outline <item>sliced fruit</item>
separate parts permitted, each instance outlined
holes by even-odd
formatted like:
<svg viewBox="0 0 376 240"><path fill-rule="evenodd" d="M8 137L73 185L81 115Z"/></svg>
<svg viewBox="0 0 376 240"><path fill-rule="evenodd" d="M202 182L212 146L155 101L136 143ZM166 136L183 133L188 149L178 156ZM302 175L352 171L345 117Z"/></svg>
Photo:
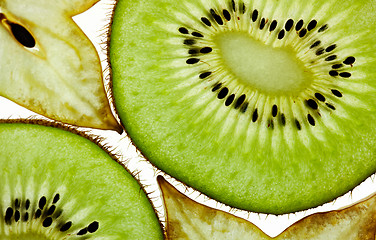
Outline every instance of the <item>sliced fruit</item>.
<svg viewBox="0 0 376 240"><path fill-rule="evenodd" d="M262 239L271 239L253 224L243 219L222 211L207 207L192 200L177 190L162 177L158 176L157 180L161 189L166 213L166 235L168 240L189 239L199 239L203 240L208 239L251 239L255 240Z"/></svg>
<svg viewBox="0 0 376 240"><path fill-rule="evenodd" d="M62 129L18 122L20 123L0 123L0 181L2 185L0 189L0 239L4 240L25 239L31 240L70 239L109 239L113 240L136 239L164 239L161 226L151 204L139 183L118 163L105 151L87 138L71 133L72 129ZM37 124L50 125L56 125L51 123L38 121Z"/></svg>
<svg viewBox="0 0 376 240"><path fill-rule="evenodd" d="M121 131L121 128L113 116L107 98L102 79L102 72L99 58L94 46L74 22L71 17L84 11L95 4L99 0L79 1L61 1L54 3L48 0L39 1L23 0L1 0L0 5L0 76L1 80L0 89L0 95L44 116L63 122L80 126Z"/></svg>
<svg viewBox="0 0 376 240"><path fill-rule="evenodd" d="M125 129L144 156L160 169L210 197L233 207L258 212L280 214L311 208L332 200L353 188L376 171L376 93L375 60L376 32L374 26L376 15L371 11L376 5L374 0L261 1L221 0L184 0L177 2L173 0L119 0L114 13L110 46L110 59L112 66L115 104Z"/></svg>
<svg viewBox="0 0 376 240"><path fill-rule="evenodd" d="M278 236L274 238L269 237L253 224L245 220L234 216L228 213L202 205L192 200L181 193L159 175L158 180L162 192L167 214L166 234L168 240L199 239L203 240L220 239L228 239L239 240L243 239L264 240L270 239L287 240L344 240L374 240L376 233L376 196L374 195L368 199L341 210L313 214L295 223Z"/></svg>

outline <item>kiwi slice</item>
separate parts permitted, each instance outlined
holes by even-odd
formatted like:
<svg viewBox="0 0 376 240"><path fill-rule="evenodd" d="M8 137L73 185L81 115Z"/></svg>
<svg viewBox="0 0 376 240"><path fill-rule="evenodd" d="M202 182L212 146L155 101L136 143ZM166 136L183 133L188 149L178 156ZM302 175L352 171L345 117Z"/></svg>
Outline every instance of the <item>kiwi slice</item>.
<svg viewBox="0 0 376 240"><path fill-rule="evenodd" d="M19 122L15 123L5 123L1 121L0 126L0 175L2 186L0 190L0 240L21 239L35 240L66 239L164 239L160 224L151 204L142 188L136 180L105 151L91 141L97 141L92 138L78 136L72 132L79 133L65 127L65 130L51 127ZM56 125L46 122L37 121L38 124L49 125Z"/></svg>
<svg viewBox="0 0 376 240"><path fill-rule="evenodd" d="M109 54L113 72L113 89L116 107L125 128L135 144L148 160L167 173L214 199L234 207L258 212L279 214L293 212L314 207L334 199L352 189L376 170L375 152L376 97L375 58L376 34L374 30L375 14L369 11L376 3L372 0L317 1L205 0L131 0L118 0L114 13Z"/></svg>
<svg viewBox="0 0 376 240"><path fill-rule="evenodd" d="M0 88L0 96L7 98L39 114L62 122L84 127L115 130L121 133L122 129L112 113L103 83L101 64L97 52L90 41L72 19L73 16L83 12L95 4L99 0L81 0L63 1L52 5L49 0L34 1L14 0L0 0L0 77L1 81Z"/></svg>
<svg viewBox="0 0 376 240"><path fill-rule="evenodd" d="M316 213L306 217L295 223L276 237L271 237L264 233L256 226L250 222L226 212L211 208L196 202L181 193L160 176L157 179L161 189L166 209L166 231L167 239L181 240L186 239L237 239L268 240L266 239L285 240L317 240L321 239L340 240L374 240L376 232L376 195L374 194L368 198L345 208L338 210L321 213Z"/></svg>

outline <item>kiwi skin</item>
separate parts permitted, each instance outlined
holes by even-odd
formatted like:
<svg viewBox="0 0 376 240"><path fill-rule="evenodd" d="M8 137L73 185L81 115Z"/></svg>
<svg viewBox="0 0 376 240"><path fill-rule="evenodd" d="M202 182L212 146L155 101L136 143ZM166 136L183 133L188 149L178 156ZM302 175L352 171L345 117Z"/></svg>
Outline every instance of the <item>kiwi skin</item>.
<svg viewBox="0 0 376 240"><path fill-rule="evenodd" d="M97 158L99 159L101 158L101 154L108 155L113 160L115 164L113 166L116 168L120 168L128 173L128 176L138 176L135 174L133 174L129 172L129 171L123 164L119 159L120 156L118 156L110 151L109 149L102 144L102 138L92 134L86 133L88 132L79 131L76 127L49 121L37 119L18 119L12 120L8 119L10 120L0 120L0 124L8 124L14 126L16 126L20 124L25 125L38 125L38 129L41 126L51 128L55 128L58 129L66 131L64 132L69 132L84 138L95 144L101 149L105 152L103 153L97 154ZM145 239L162 239L163 226L159 220L158 213L154 210L156 209L148 196L149 194L144 191L144 187L140 181L139 179L133 177L131 181L136 180L135 182L139 188L138 193L143 195L144 197L144 193L146 194L145 196L147 200L146 200L150 206L149 211L151 210L154 214L155 221L153 227L152 223L150 226L146 225L143 226L146 227L150 227L150 236L149 233L142 234ZM58 225L51 224L51 229L54 225L54 228L60 226L59 223L61 219L60 215L63 216L64 212L68 212L70 211L64 211L64 205L62 210L57 203L56 206L56 210L55 213L51 214L53 220L56 216L57 221L56 224ZM124 232L123 233L121 229L115 229L114 233L115 232L118 232L112 237L117 237L122 236L121 240L125 238L124 237L134 236L138 235L138 237L140 233L141 232L132 234L131 232L128 233ZM87 235L85 235L88 230L91 235L90 226L92 231L93 229L92 225L96 225L98 226L98 222L94 221L91 225L90 223L87 228L83 228L82 230L78 231L77 235L79 235L83 234L83 236L82 237L86 239ZM14 215L14 219L12 218L10 214L8 218L4 212L5 220L10 222L6 223L12 227L12 222L16 221L18 221L16 215ZM120 182L114 182L113 184L118 187L120 186L125 189L127 189L127 188L126 184L124 187L124 183L126 183L126 181L122 182L118 181ZM109 223L101 222L99 220L99 229L101 228L101 223L103 226L107 224L106 228L109 227L108 224ZM98 203L98 199L102 198L99 194L97 199L93 199L93 203L99 204ZM42 211L42 216L46 217L47 212L42 209L44 208L38 207L43 210ZM109 221L115 223L116 221L118 222L122 219L118 219L115 218ZM138 194L135 200L134 198L135 204L139 201L140 196ZM76 218L76 223L73 219L73 226L78 226L77 223L79 223ZM30 205L30 209L31 211L33 205L36 205L31 200ZM91 204L89 203L87 203L82 205L85 206L85 205L89 208L94 207L89 205ZM47 204L52 202L52 197L50 200L47 195ZM143 223L146 223L150 221L146 218L142 220L145 222ZM21 208L24 204L24 199L23 201L21 197ZM144 209L145 211L146 217L147 215L146 211L147 210L142 207L140 207L140 209ZM125 192L119 193L117 194L125 196L124 195ZM17 200L16 198L15 209L17 209ZM107 206L104 202L102 208L104 208ZM111 189L110 188L108 194L113 194L115 193L111 193ZM63 199L64 204L62 205L66 204L66 199ZM55 195L53 202L58 202L55 200L56 196ZM46 152L48 152L48 146L46 146ZM159 230L160 234L157 238L157 234ZM94 231L96 231L96 228L98 229L98 227L97 227L94 227ZM83 154L82 158L85 158L85 154ZM117 177L116 177L112 179L121 179ZM129 189L133 188L129 184ZM42 229L43 229L45 223L43 221L43 225ZM40 236L44 236L42 231ZM62 198L66 197L64 195L60 197L61 198ZM157 223L157 227L156 229L155 223ZM58 209L60 213L56 212ZM136 231L140 231L140 230L134 229ZM46 134L47 138L48 137L50 136ZM31 216L32 215L29 215L29 220ZM32 211L31 214L35 214ZM116 225L118 224L114 224L114 228ZM127 227L123 228L127 230ZM25 236L29 236L26 233ZM155 236L151 238L150 238L151 236ZM145 231L145 229L141 230L144 231ZM41 133L39 132L37 131L37 133ZM75 154L77 153L73 153L71 154ZM105 179L105 181L109 180ZM13 198L16 196L12 196ZM95 168L94 164L93 167ZM57 199L59 199L59 198L58 196ZM48 131L45 132L48 133ZM41 204L40 201L39 204ZM118 227L120 227L119 224ZM73 231L75 231L74 228ZM55 129L53 130L56 131ZM88 156L90 155L89 153ZM81 166L76 166L79 167ZM132 218L131 216L130 219ZM80 239L82 238L77 238Z"/></svg>
<svg viewBox="0 0 376 240"><path fill-rule="evenodd" d="M314 207L332 200L344 194L355 187L373 173L376 168L374 162L368 160L374 158L373 150L374 115L370 115L368 130L363 128L356 132L357 136L363 135L370 140L362 146L370 147L362 154L356 150L357 141L350 139L351 147L356 153L353 160L359 160L359 165L348 159L344 151L336 155L336 151L330 153L327 146L315 143L314 150L309 151L298 158L290 159L285 156L281 156L281 161L271 162L277 167L257 169L256 174L245 173L243 170L262 163L266 166L268 158L259 157L254 161L243 162L238 160L231 151L223 150L223 155L231 156L227 159L222 160L218 158L209 163L205 160L211 157L201 153L198 144L194 143L193 137L189 136L189 141L178 144L168 143L162 137L158 139L157 134L170 137L169 133L155 133L157 129L168 129L172 123L173 117L166 119L156 111L164 110L158 98L154 98L154 95L147 96L138 91L133 95L132 89L122 93L117 88L118 94L115 94L115 102L119 100L117 96L124 95L123 102L117 103L117 111L124 111L120 114L122 123L136 146L146 158L159 168L188 185L221 202L234 207L257 212L280 214L302 210ZM359 22L363 22L361 28L365 30L375 16L357 16L366 9L374 5L374 1L361 1L354 4L348 0L343 3L351 10L347 12L344 31L350 36L352 31L356 32L359 27ZM342 124L348 124L347 128L337 129L331 125L332 135L327 138L333 142L337 142L342 145L336 148L344 147L344 142L349 142L339 135L354 134L353 130L366 125L365 121L360 123L347 121L338 107L334 112L324 103L328 117L333 117ZM318 129L322 126L316 121L315 127L311 118L307 116L303 126L302 121L289 121L292 132L300 130L297 152L301 148L306 150L304 139L304 133ZM372 72L367 82L370 88L364 87L365 91L364 95L368 97L366 105L359 108L359 114L350 113L351 117L358 119L357 115L363 116L374 110L375 97L371 91L374 84L370 79L375 78ZM151 111L146 119L142 117L138 101L144 101L144 99L154 99L153 103L146 108ZM122 41L123 49L117 47L112 53L112 61L117 61L121 51L125 49L128 55L134 50ZM333 5L334 1L327 4L326 1L314 1L315 6L330 6L330 11L337 14L342 12L340 7ZM127 72L134 74L126 80L136 76L139 72L136 63L134 70L128 62L123 62L121 68L128 64ZM139 11L138 3L143 1L130 2L125 12L129 13ZM138 116L131 116L132 109L123 110L121 104L137 105ZM185 129L181 131L175 126L176 132L188 131L189 121L177 120L180 127ZM362 71L366 66L359 56L353 70ZM362 38L358 44L365 46L372 46L373 38ZM199 131L210 132L210 127L208 123L204 128L192 131L192 136L199 137ZM219 143L212 143L208 152L225 148ZM302 170L302 174L296 174L296 178L289 176L283 172ZM326 20L322 17L315 31L318 31L330 16L326 16ZM311 171L320 168L324 169L326 166L332 169L320 177L325 170ZM321 157L323 151L327 151L329 160ZM179 24L171 35L178 36ZM301 164L301 159L310 159L307 165ZM120 67L113 64L119 78ZM353 174L354 179L349 180L343 177ZM220 139L224 142L230 141L231 137L225 138ZM196 152L203 154L192 159ZM146 17L151 23L154 19L150 16ZM144 82L137 81L138 86L142 86ZM292 147L284 144L284 150ZM145 44L140 38L139 46ZM138 99L134 97L138 94L143 95ZM131 25L131 29L135 30L137 26ZM148 31L146 24L142 30ZM124 34L122 38L126 40L128 36ZM330 98L336 99L334 92ZM259 192L264 192L265 196L260 196ZM268 150L265 146L259 151ZM312 19L305 19L306 24ZM176 155L172 156L171 152L175 151ZM176 107L169 112L177 111ZM236 149L236 143L231 146ZM192 105L186 104L187 109ZM241 168L235 169L236 166L242 166ZM143 78L147 79L143 71ZM184 151L192 147L191 151ZM123 13L122 18L127 18ZM335 26L332 21L330 26ZM133 30L131 35L136 35ZM340 158L342 163L337 163ZM260 178L253 177L264 175ZM143 9L145 13L149 9ZM123 85L129 86L129 82ZM278 129L274 123L274 129ZM159 85L154 88L158 90ZM163 93L169 94L167 90ZM142 7L147 7L145 3ZM152 6L157 10L157 6ZM195 103L193 99L190 103ZM163 122L163 126L158 124ZM269 132L273 130L265 129ZM344 162L343 158L349 162ZM210 90L210 84L207 85ZM349 96L354 93L348 93ZM295 185L294 189L290 187ZM212 23L216 21L212 19ZM179 148L183 150L179 152Z"/></svg>

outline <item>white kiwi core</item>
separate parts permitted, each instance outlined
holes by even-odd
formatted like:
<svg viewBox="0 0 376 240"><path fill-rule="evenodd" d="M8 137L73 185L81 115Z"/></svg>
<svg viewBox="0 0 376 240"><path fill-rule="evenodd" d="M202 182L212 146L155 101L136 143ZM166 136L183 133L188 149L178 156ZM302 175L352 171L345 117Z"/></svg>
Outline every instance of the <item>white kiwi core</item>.
<svg viewBox="0 0 376 240"><path fill-rule="evenodd" d="M296 56L293 50L286 47L276 48L265 44L260 41L254 39L246 33L238 32L226 32L217 34L214 40L216 43L223 61L228 70L241 82L260 91L279 94L288 93L297 93L301 91L312 83L313 75Z"/></svg>

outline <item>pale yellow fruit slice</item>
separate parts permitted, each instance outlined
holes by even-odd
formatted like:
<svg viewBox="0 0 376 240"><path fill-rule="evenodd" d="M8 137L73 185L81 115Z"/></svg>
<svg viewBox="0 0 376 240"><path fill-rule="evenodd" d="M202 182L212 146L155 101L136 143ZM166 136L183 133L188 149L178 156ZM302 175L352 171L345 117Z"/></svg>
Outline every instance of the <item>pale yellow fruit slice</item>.
<svg viewBox="0 0 376 240"><path fill-rule="evenodd" d="M295 223L278 236L274 238L269 237L253 224L245 220L222 211L207 207L192 200L181 193L159 175L158 182L162 191L166 212L166 231L167 239L172 240L195 239L206 240L204 239L217 240L227 239L236 240L262 240L267 239L292 240L374 240L376 232L376 195L368 199L341 210L322 213L317 213L307 217Z"/></svg>
<svg viewBox="0 0 376 240"><path fill-rule="evenodd" d="M110 129L120 131L119 125L112 114L104 87L101 67L99 58L94 46L72 19L73 15L79 14L95 4L99 0L67 0L61 1L39 0L0 0L0 95L13 101L35 112L50 118L63 122L80 126L104 129Z"/></svg>

